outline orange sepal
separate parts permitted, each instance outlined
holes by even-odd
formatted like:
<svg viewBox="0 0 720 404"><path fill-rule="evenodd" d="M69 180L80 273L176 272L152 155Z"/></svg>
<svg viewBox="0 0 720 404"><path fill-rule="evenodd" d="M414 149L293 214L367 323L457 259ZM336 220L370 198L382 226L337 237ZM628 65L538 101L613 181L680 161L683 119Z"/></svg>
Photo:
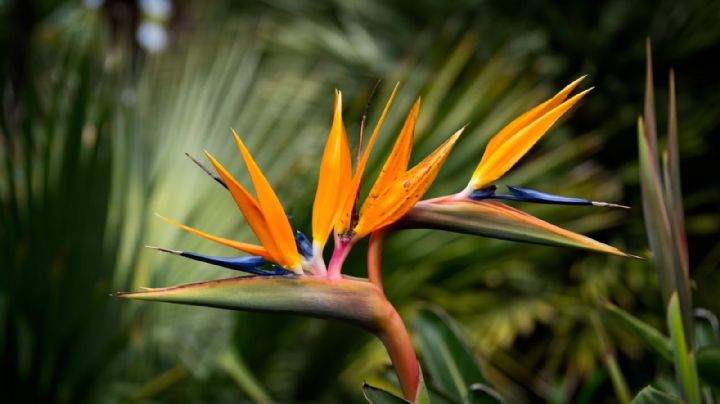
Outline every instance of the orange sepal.
<svg viewBox="0 0 720 404"><path fill-rule="evenodd" d="M259 206L270 234L278 250L277 263L288 269L299 267L301 259L296 247L295 240L292 229L286 214L277 196L267 180L238 135L233 131L234 138L240 151L247 168L255 189Z"/></svg>
<svg viewBox="0 0 720 404"><path fill-rule="evenodd" d="M592 88L576 95L546 112L541 116L511 135L503 135L504 140L502 143L496 142L492 149L488 146L480 163L476 169L470 181L469 188L478 189L490 184L502 176L526 154L530 149L549 129L558 119L589 92Z"/></svg>
<svg viewBox="0 0 720 404"><path fill-rule="evenodd" d="M205 153L207 157L227 186L236 204L240 210L254 233L262 244L267 250L271 257L271 261L276 262L279 258L279 251L268 228L266 221L258 203L255 199L211 154L206 151Z"/></svg>
<svg viewBox="0 0 720 404"><path fill-rule="evenodd" d="M323 155L320 170L317 189L314 201L312 215L312 229L313 243L320 247L324 246L331 231L347 188L352 180L351 156L346 133L342 118L342 94L336 90L334 106L333 120Z"/></svg>
<svg viewBox="0 0 720 404"><path fill-rule="evenodd" d="M377 198L369 199L363 205L358 223L355 229L355 237L360 238L376 230L389 225L400 219L404 215L420 200L431 185L448 156L454 145L464 129L463 127L453 135L434 151L414 167L397 178Z"/></svg>
<svg viewBox="0 0 720 404"><path fill-rule="evenodd" d="M415 127L419 112L420 104L420 99L418 99L411 109L400 132L391 152L374 184L369 193L368 199L375 199L386 189L400 176L405 173L409 162L413 144Z"/></svg>
<svg viewBox="0 0 720 404"><path fill-rule="evenodd" d="M389 109L393 101L399 85L396 85L392 92L380 117L356 168L353 178L344 196L340 209L336 218L335 229L335 234L343 234L347 233L351 230L352 222L352 215L362 179L362 176L377 135L383 123Z"/></svg>
<svg viewBox="0 0 720 404"><path fill-rule="evenodd" d="M556 94L550 99L536 106L530 110L522 114L507 125L491 139L486 147L482 160L486 159L495 152L496 149L511 137L515 135L520 130L563 102L568 96L586 76L582 76L568 85Z"/></svg>
<svg viewBox="0 0 720 404"><path fill-rule="evenodd" d="M252 255L259 256L271 261L273 260L266 249L261 246L232 240L208 234L188 226L181 224L159 214L155 214L165 221L195 235L217 243L223 245L245 252Z"/></svg>

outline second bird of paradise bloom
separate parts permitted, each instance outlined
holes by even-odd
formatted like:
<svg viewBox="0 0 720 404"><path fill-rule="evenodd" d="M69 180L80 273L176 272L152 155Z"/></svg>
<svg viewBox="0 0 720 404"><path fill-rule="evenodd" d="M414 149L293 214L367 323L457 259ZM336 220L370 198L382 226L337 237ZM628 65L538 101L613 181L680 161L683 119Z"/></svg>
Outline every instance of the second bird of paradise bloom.
<svg viewBox="0 0 720 404"><path fill-rule="evenodd" d="M233 131L234 140L245 164L254 190L254 195L210 154L205 152L216 173L192 159L229 192L260 244L247 243L211 235L161 217L193 234L248 254L242 257L218 257L157 247L153 248L211 264L246 272L253 275L138 292L116 293L119 297L269 312L287 312L349 322L374 332L384 343L395 368L404 397L412 402L418 398L421 377L416 355L404 323L384 294L380 266L383 239L392 232L410 228L438 229L525 242L580 248L616 255L629 256L618 249L543 221L501 202L505 200L526 202L619 207L611 204L554 195L508 185L509 194L498 193L495 182L511 169L558 120L591 90L586 90L568 98L584 77L571 83L551 98L513 120L492 137L466 187L458 193L429 199L423 198L465 128L459 129L416 165L409 167L416 123L421 105L419 98L410 110L391 151L367 196L360 202L359 193L366 166L377 137L397 91L395 87L363 151L359 154L354 169L348 140L342 116L342 94L335 91L332 122L323 153L312 212L312 241L293 228L275 192L240 137ZM368 251L368 280L342 276L343 263L357 241L368 236L370 240ZM326 263L324 251L330 237L334 238L331 258Z"/></svg>

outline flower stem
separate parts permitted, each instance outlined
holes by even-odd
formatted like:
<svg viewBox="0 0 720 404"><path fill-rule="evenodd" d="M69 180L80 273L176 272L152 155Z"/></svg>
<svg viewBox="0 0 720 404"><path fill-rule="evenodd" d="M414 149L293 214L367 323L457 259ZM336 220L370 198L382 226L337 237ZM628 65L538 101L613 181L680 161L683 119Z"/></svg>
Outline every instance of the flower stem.
<svg viewBox="0 0 720 404"><path fill-rule="evenodd" d="M340 279L342 267L352 247L352 240L346 241L337 236L335 238L333 254L328 265L327 276L330 279Z"/></svg>
<svg viewBox="0 0 720 404"><path fill-rule="evenodd" d="M327 275L327 271L324 260L323 255L323 246L318 243L314 242L313 245L313 257L311 262L313 269L314 273L318 276L323 277Z"/></svg>
<svg viewBox="0 0 720 404"><path fill-rule="evenodd" d="M404 324L401 318L392 305L388 302L389 311L387 315L381 320L378 335L385 347L389 355L398 377L404 397L411 402L416 402L420 380L420 370L418 362L410 337Z"/></svg>
<svg viewBox="0 0 720 404"><path fill-rule="evenodd" d="M382 282L382 249L386 234L386 232L382 230L377 232L373 232L370 237L369 241L367 261L368 271L368 280L377 287L384 296L384 292Z"/></svg>

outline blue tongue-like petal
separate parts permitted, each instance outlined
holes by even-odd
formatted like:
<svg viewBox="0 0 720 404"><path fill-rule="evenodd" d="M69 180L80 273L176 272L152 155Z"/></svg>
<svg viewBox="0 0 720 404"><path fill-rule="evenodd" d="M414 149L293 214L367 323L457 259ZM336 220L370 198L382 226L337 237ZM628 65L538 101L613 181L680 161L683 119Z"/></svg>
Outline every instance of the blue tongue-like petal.
<svg viewBox="0 0 720 404"><path fill-rule="evenodd" d="M475 190L470 194L469 198L473 200L493 199L550 204L573 205L585 205L606 207L623 208L627 209L627 206L603 202L592 201L587 199L561 196L542 192L530 189L511 186L506 186L511 194L497 194L497 185L491 185L484 188Z"/></svg>
<svg viewBox="0 0 720 404"><path fill-rule="evenodd" d="M516 187L507 185L507 187L510 192L517 200L521 201L541 203L556 204L583 205L593 205L592 201L586 199L571 197L560 196L542 192L535 190Z"/></svg>
<svg viewBox="0 0 720 404"><path fill-rule="evenodd" d="M189 252L166 249L167 248L148 246L149 248L203 262L213 265L257 275L279 275L288 273L283 269L274 265L271 269L265 269L261 268L266 262L262 257L258 256L228 257L223 257L211 256Z"/></svg>
<svg viewBox="0 0 720 404"><path fill-rule="evenodd" d="M473 200L477 200L493 198L497 189L497 185L492 185L479 189L474 190L470 195L469 198Z"/></svg>
<svg viewBox="0 0 720 404"><path fill-rule="evenodd" d="M210 256L189 252L179 252L181 256L206 263L223 267L230 269L254 273L263 271L257 268L264 264L265 260L261 257L257 256L229 257L224 257Z"/></svg>
<svg viewBox="0 0 720 404"><path fill-rule="evenodd" d="M313 254L313 250L312 245L308 238L300 231L296 229L295 237L296 245L298 250L303 257L308 258L312 258Z"/></svg>

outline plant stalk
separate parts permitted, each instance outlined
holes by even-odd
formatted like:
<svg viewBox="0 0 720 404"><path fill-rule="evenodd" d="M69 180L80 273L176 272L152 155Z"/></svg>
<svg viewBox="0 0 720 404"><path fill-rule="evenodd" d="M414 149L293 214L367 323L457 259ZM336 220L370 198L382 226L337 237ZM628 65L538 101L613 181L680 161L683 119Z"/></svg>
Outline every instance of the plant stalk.
<svg viewBox="0 0 720 404"><path fill-rule="evenodd" d="M352 240L346 241L336 235L333 253L327 268L327 276L329 279L336 280L341 278L342 267L352 247Z"/></svg>
<svg viewBox="0 0 720 404"><path fill-rule="evenodd" d="M387 315L383 317L380 323L380 327L377 335L383 343L389 355L399 380L404 398L414 403L417 399L420 381L420 370L417 358L408 332L400 316L392 305L388 301L387 305L389 309Z"/></svg>
<svg viewBox="0 0 720 404"><path fill-rule="evenodd" d="M310 276L251 276L217 280L135 292L114 293L113 297L204 306L245 311L298 314L309 317L338 320L360 327L379 337L385 346L397 374L405 398L413 402L417 399L420 376L420 370L410 336L399 314L377 286L364 279L342 276L332 279ZM344 246L346 251L350 249L349 243Z"/></svg>
<svg viewBox="0 0 720 404"><path fill-rule="evenodd" d="M367 260L368 278L371 283L377 287L384 296L384 291L382 283L382 251L383 245L387 232L382 230L377 232L372 233L369 240Z"/></svg>

